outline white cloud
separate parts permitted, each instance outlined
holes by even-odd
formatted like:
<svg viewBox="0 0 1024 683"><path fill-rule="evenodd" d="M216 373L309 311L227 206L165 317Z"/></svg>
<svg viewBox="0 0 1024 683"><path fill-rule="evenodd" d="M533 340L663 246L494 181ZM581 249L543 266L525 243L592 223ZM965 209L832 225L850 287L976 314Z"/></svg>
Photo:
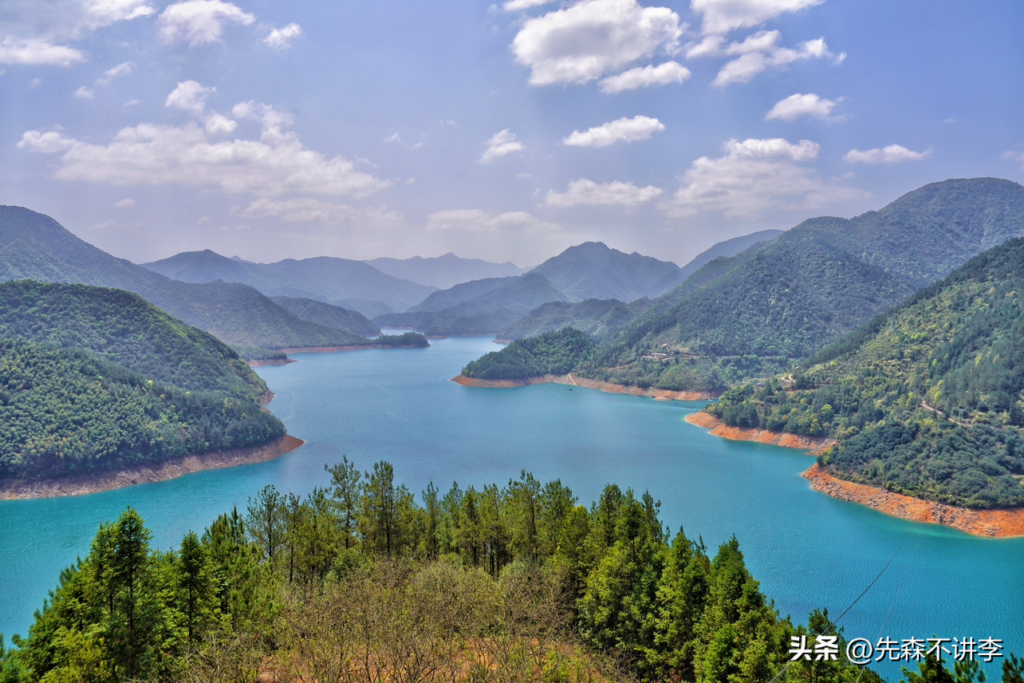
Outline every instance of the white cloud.
<svg viewBox="0 0 1024 683"><path fill-rule="evenodd" d="M402 138L398 132L396 132L384 139L384 143L402 142Z"/></svg>
<svg viewBox="0 0 1024 683"><path fill-rule="evenodd" d="M767 114L764 120L776 120L793 121L802 116L806 116L823 119L828 119L837 102L821 98L815 94L803 94L797 93L777 102Z"/></svg>
<svg viewBox="0 0 1024 683"><path fill-rule="evenodd" d="M641 188L632 183L617 181L602 184L586 179L580 179L569 183L566 193L547 192L546 203L551 206L568 207L583 205L623 206L630 207L637 206L653 199L663 193L662 189L652 186Z"/></svg>
<svg viewBox="0 0 1024 683"><path fill-rule="evenodd" d="M114 205L117 208L128 208L132 207L136 205L136 201L131 198L125 198L116 202Z"/></svg>
<svg viewBox="0 0 1024 683"><path fill-rule="evenodd" d="M638 67L604 79L600 83L600 90L607 94L613 94L629 90L677 83L681 84L691 76L691 71L674 61L668 61L657 66L649 65L645 67Z"/></svg>
<svg viewBox="0 0 1024 683"><path fill-rule="evenodd" d="M255 21L255 16L244 12L234 4L217 0L187 0L167 7L160 16L160 36L167 43L186 41L192 46L208 43L220 42L225 24L230 23L249 25Z"/></svg>
<svg viewBox="0 0 1024 683"><path fill-rule="evenodd" d="M517 11L530 8L544 5L552 3L555 0L509 0L503 4L502 8L506 11Z"/></svg>
<svg viewBox="0 0 1024 683"><path fill-rule="evenodd" d="M665 127L658 119L642 116L636 116L631 119L623 118L583 131L576 131L562 140L563 144L568 146L591 147L599 148L608 146L620 141L629 143L648 139L655 133L664 131Z"/></svg>
<svg viewBox="0 0 1024 683"><path fill-rule="evenodd" d="M354 225L360 227L397 227L404 223L403 216L384 207L357 208L348 205L325 202L311 198L301 198L285 200L275 200L267 198L260 198L251 203L241 214L247 217L258 218L276 218L288 223L318 223L336 225Z"/></svg>
<svg viewBox="0 0 1024 683"><path fill-rule="evenodd" d="M1023 171L1024 169L1024 152L1011 151L1013 150L1005 152L1001 155L1004 160L1012 161L1020 164Z"/></svg>
<svg viewBox="0 0 1024 683"><path fill-rule="evenodd" d="M214 113L206 119L204 127L207 132L212 135L216 135L229 134L233 132L237 126L237 122L218 113Z"/></svg>
<svg viewBox="0 0 1024 683"><path fill-rule="evenodd" d="M822 4L825 0L691 0L691 10L702 16L702 29L705 34L726 34L736 29L753 27L788 12L794 12L810 7Z"/></svg>
<svg viewBox="0 0 1024 683"><path fill-rule="evenodd" d="M237 105L231 110L235 117L261 121L262 129L259 140L239 139L212 143L207 130L192 120L180 126L145 124L121 129L108 145L91 144L67 137L59 132L26 131L17 146L28 151L47 153L63 152L55 175L56 179L128 186L177 184L187 186L216 188L229 193L252 193L266 197L292 192L362 197L389 186L391 182L356 170L353 162L341 157L328 158L319 153L305 148L294 133L282 129L290 123L290 116L260 103L249 102ZM206 120L213 132L226 133L234 122L215 114ZM198 115L202 108L186 107Z"/></svg>
<svg viewBox="0 0 1024 683"><path fill-rule="evenodd" d="M716 158L702 157L694 161L683 177L682 184L666 208L670 215L680 217L706 212L720 212L729 218L753 216L768 209L814 209L839 201L866 197L866 193L822 180L815 170L798 164L817 158L821 146L811 141L803 140L795 144L783 139L749 139L741 142L734 139L723 144L723 155Z"/></svg>
<svg viewBox="0 0 1024 683"><path fill-rule="evenodd" d="M274 49L281 50L289 48L292 40L302 34L302 28L296 23L291 23L282 28L274 28L270 33L263 41L265 44Z"/></svg>
<svg viewBox="0 0 1024 683"><path fill-rule="evenodd" d="M141 104L141 101L138 99L133 99L126 101L123 106L125 107L134 106Z"/></svg>
<svg viewBox="0 0 1024 683"><path fill-rule="evenodd" d="M128 21L154 14L156 10L143 0L86 0L83 4L86 12L88 28L94 29L106 26L122 21Z"/></svg>
<svg viewBox="0 0 1024 683"><path fill-rule="evenodd" d="M103 76L96 81L97 84L105 86L117 78L132 73L135 64L131 62L125 62L105 71Z"/></svg>
<svg viewBox="0 0 1024 683"><path fill-rule="evenodd" d="M94 99L95 95L95 92L85 86L81 86L73 93L74 97L85 99Z"/></svg>
<svg viewBox="0 0 1024 683"><path fill-rule="evenodd" d="M863 151L855 149L850 150L843 158L847 163L865 163L869 164L892 163L921 160L925 158L930 154L930 150L922 152L916 152L900 145L890 145L883 148L877 148Z"/></svg>
<svg viewBox="0 0 1024 683"><path fill-rule="evenodd" d="M52 65L68 67L76 63L85 61L85 55L78 50L67 46L56 45L48 41L39 39L29 40L21 40L6 36L0 43L0 64L11 65L19 64L24 65Z"/></svg>
<svg viewBox="0 0 1024 683"><path fill-rule="evenodd" d="M210 94L217 91L215 87L205 87L193 80L188 80L177 84L176 88L169 94L165 102L165 106L177 108L197 115L202 113L205 108L205 98Z"/></svg>
<svg viewBox="0 0 1024 683"><path fill-rule="evenodd" d="M515 38L512 46L517 62L531 68L530 84L539 86L572 82L582 83L601 77L605 72L618 69L638 59L651 56L660 48L673 55L685 26L680 26L679 15L666 7L643 7L635 0L583 0L575 5L527 20Z"/></svg>
<svg viewBox="0 0 1024 683"><path fill-rule="evenodd" d="M505 129L492 136L487 142L487 148L480 159L480 163L489 163L495 159L502 157L514 152L521 152L524 148L522 143L516 140L516 136L507 129Z"/></svg>
<svg viewBox="0 0 1024 683"><path fill-rule="evenodd" d="M507 231L545 232L561 229L558 225L544 222L527 212L507 212L496 215L480 210L450 210L428 214L426 229L430 231L492 232Z"/></svg>
<svg viewBox="0 0 1024 683"><path fill-rule="evenodd" d="M714 52L710 46L705 47L703 43L695 48L691 48L691 52L699 48L701 56L726 55L740 55L723 66L712 83L715 87L724 87L731 84L749 82L753 77L771 67L782 67L799 60L828 57L832 57L823 38L808 41L798 44L796 49L787 48L776 46L781 34L777 31L762 31L747 37L742 43L733 42L723 50L718 46Z"/></svg>

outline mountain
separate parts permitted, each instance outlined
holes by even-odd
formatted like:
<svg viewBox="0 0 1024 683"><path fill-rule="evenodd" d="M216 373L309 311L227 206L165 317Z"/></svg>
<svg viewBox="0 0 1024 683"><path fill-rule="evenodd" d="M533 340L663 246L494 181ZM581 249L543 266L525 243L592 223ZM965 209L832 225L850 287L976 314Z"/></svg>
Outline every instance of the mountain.
<svg viewBox="0 0 1024 683"><path fill-rule="evenodd" d="M557 289L565 294L572 301L582 301L588 299L615 299L628 302L644 297L654 298L682 281L681 270L676 264L659 260L636 253L628 254L609 248L601 242L588 242L569 248L538 266L532 272L541 274Z"/></svg>
<svg viewBox="0 0 1024 683"><path fill-rule="evenodd" d="M735 256L709 261L674 290L654 300L647 311L603 340L588 367L576 370L582 376L624 384L682 390L720 388L748 377L768 376L817 351L920 289L924 281L944 276L989 244L1024 234L1024 187L1006 180L976 179L938 182L905 195L881 210L850 218L811 218L767 243L756 244Z"/></svg>
<svg viewBox="0 0 1024 683"><path fill-rule="evenodd" d="M330 303L345 299L362 299L384 302L394 310L404 310L423 299L436 289L387 275L363 262L330 257L318 257L300 260L290 259L268 264L260 264L224 257L209 250L197 252L184 252L160 261L144 264L145 268L179 281L194 283L204 283L219 280L249 285L269 296L283 296L311 298Z"/></svg>
<svg viewBox="0 0 1024 683"><path fill-rule="evenodd" d="M380 258L363 261L386 274L423 285L446 289L461 283L488 278L516 276L525 273L527 269L520 268L509 262L499 264L476 259L463 259L450 252L442 256L429 258L415 257L402 260L391 258Z"/></svg>
<svg viewBox="0 0 1024 683"><path fill-rule="evenodd" d="M285 434L283 423L259 406L267 386L233 351L211 335L182 323L137 295L123 290L22 280L0 283L0 477L29 479L157 462L192 454L262 445Z"/></svg>
<svg viewBox="0 0 1024 683"><path fill-rule="evenodd" d="M122 290L73 284L47 284L29 280L0 282L0 337L17 337L62 348L84 349L153 380L169 383L189 391L222 391L255 399L267 390L265 383L228 347L212 335L190 326L164 312L136 294Z"/></svg>
<svg viewBox="0 0 1024 683"><path fill-rule="evenodd" d="M782 234L783 230L763 230L717 243L695 257L680 270L680 283L706 264L718 258L728 258L746 250L752 246L759 243L769 241Z"/></svg>
<svg viewBox="0 0 1024 683"><path fill-rule="evenodd" d="M548 302L533 310L515 323L498 333L497 337L502 340L512 341L535 336L569 327L585 332L596 338L601 338L633 320L638 315L646 311L650 304L650 299L643 298L628 304L613 299L609 300L589 299L583 302L571 303L559 301Z"/></svg>
<svg viewBox="0 0 1024 683"><path fill-rule="evenodd" d="M251 287L228 283L188 284L170 279L142 267L112 256L74 236L51 218L21 207L0 206L0 280L32 279L51 282L78 283L133 291L184 322L213 334L226 343L238 346L256 346L270 349L349 345L353 339L340 331L305 321L288 312Z"/></svg>
<svg viewBox="0 0 1024 683"><path fill-rule="evenodd" d="M565 328L560 330L516 341L501 350L487 353L478 360L470 362L462 371L463 376L474 379L522 379L550 374L564 375L592 357L595 347L593 340L585 333L572 328Z"/></svg>
<svg viewBox="0 0 1024 683"><path fill-rule="evenodd" d="M279 296L271 297L273 301L286 310L305 320L365 337L378 336L381 330L360 313L312 299Z"/></svg>
<svg viewBox="0 0 1024 683"><path fill-rule="evenodd" d="M385 315L374 319L375 323L383 327L403 328L408 327L424 332L429 336L469 336L493 334L505 328L538 306L549 301L566 301L567 297L552 286L545 277L535 272L511 279L500 286L487 288L481 293L438 311L423 311Z"/></svg>
<svg viewBox="0 0 1024 683"><path fill-rule="evenodd" d="M353 298L348 298L329 302L332 304L359 313L368 319L372 319L378 316L395 312L392 308L382 301L373 301L365 299Z"/></svg>
<svg viewBox="0 0 1024 683"><path fill-rule="evenodd" d="M428 311L440 311L485 294L493 290L512 284L518 278L514 277L506 277L502 278L489 278L457 284L448 289L432 293L426 299L409 309L406 313L418 313Z"/></svg>
<svg viewBox="0 0 1024 683"><path fill-rule="evenodd" d="M733 389L707 410L731 425L838 438L838 444L821 459L821 465L834 476L940 502L976 508L1024 506L1024 346L1024 239L1015 239L979 255L941 281L809 359L802 373Z"/></svg>

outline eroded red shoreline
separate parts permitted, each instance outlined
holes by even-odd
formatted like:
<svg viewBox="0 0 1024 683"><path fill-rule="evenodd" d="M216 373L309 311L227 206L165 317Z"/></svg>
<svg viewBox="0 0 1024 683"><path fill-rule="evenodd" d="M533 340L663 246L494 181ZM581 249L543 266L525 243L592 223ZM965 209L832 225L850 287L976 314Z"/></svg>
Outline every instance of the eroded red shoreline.
<svg viewBox="0 0 1024 683"><path fill-rule="evenodd" d="M611 393L650 397L656 400L678 400L685 401L710 400L718 396L711 392L698 392L672 391L660 389L644 389L583 378L574 377L569 375L547 375L516 380L486 380L471 378L461 375L450 380L463 386L489 388L514 388L547 383L559 383L591 389L595 389Z"/></svg>

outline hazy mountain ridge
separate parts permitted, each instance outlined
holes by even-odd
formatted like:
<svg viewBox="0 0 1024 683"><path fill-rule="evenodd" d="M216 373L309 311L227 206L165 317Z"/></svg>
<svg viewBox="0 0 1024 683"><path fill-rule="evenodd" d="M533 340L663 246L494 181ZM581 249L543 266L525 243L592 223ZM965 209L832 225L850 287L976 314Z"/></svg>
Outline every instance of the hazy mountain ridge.
<svg viewBox="0 0 1024 683"><path fill-rule="evenodd" d="M653 298L681 282L680 268L676 264L636 253L628 254L608 247L600 242L588 242L567 249L558 255L544 262L531 271L545 276L553 286L574 301L582 301L588 299L616 299L627 303L645 297Z"/></svg>
<svg viewBox="0 0 1024 683"><path fill-rule="evenodd" d="M441 289L447 289L458 284L480 279L517 276L528 271L511 263L494 263L478 259L463 259L450 252L441 256L427 258L416 256L407 259L379 258L362 261L387 274L416 283Z"/></svg>
<svg viewBox="0 0 1024 683"><path fill-rule="evenodd" d="M535 309L512 325L499 332L497 336L502 340L513 341L529 337L535 337L567 327L571 327L586 333L596 338L602 338L631 321L648 309L651 303L649 299L643 298L628 304L613 299L607 300L589 299L582 302L572 303L556 301L546 303Z"/></svg>
<svg viewBox="0 0 1024 683"><path fill-rule="evenodd" d="M202 283L220 280L250 285L268 296L285 296L311 298L330 303L345 299L365 299L371 301L382 301L394 310L405 310L431 293L435 288L400 279L383 273L364 262L331 257L317 257L299 260L288 259L268 264L259 264L227 258L208 250L194 252L184 252L160 261L144 264L145 268L183 282Z"/></svg>
<svg viewBox="0 0 1024 683"><path fill-rule="evenodd" d="M275 303L292 313L305 320L365 337L371 337L380 334L380 329L360 313L312 299L280 296L271 297Z"/></svg>

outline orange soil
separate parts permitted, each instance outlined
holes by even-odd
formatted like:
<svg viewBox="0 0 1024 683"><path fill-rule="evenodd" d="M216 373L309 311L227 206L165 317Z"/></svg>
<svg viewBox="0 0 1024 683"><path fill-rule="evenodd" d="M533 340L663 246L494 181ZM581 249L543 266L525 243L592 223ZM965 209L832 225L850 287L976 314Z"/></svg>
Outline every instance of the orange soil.
<svg viewBox="0 0 1024 683"><path fill-rule="evenodd" d="M823 437L810 437L758 429L741 428L729 426L717 418L705 412L701 411L687 416L686 421L698 426L710 429L712 435L732 440L742 440L810 451L810 455L817 455L823 452L835 443L834 439Z"/></svg>
<svg viewBox="0 0 1024 683"><path fill-rule="evenodd" d="M884 513L912 521L945 525L974 535L992 538L1000 538L1024 536L1024 509L984 510L972 510L919 499L870 486L837 479L815 464L802 475L810 481L813 489L841 500L862 504Z"/></svg>
<svg viewBox="0 0 1024 683"><path fill-rule="evenodd" d="M183 475L205 470L224 468L273 460L303 445L305 441L289 435L285 435L271 442L257 447L212 452L204 454L187 456L149 465L137 466L114 471L79 474L38 481L19 480L0 484L0 500L23 499L82 495L140 484L169 480Z"/></svg>
<svg viewBox="0 0 1024 683"><path fill-rule="evenodd" d="M588 379L572 377L571 375L547 375L540 377L532 377L520 380L486 380L470 378L460 375L451 380L457 383L469 387L500 388L513 388L546 383L557 383L604 391L611 393L651 397L657 400L678 400L685 401L708 400L715 398L716 394L709 392L699 392L671 391L659 389L644 389Z"/></svg>

